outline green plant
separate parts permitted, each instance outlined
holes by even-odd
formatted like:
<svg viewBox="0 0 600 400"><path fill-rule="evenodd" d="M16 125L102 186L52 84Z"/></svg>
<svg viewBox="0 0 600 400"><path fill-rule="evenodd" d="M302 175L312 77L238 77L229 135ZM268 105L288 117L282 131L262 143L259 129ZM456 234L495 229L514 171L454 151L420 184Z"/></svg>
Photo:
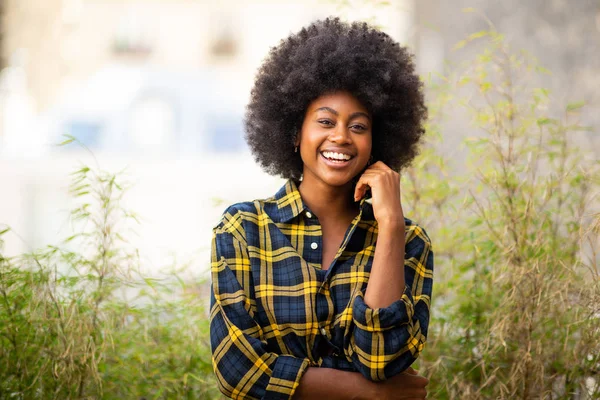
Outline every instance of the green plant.
<svg viewBox="0 0 600 400"><path fill-rule="evenodd" d="M125 235L136 216L120 207L120 201L126 190L118 181L118 176L84 166L73 174L71 193L78 202L71 215L76 232L60 246L49 246L40 250L10 258L0 255L0 398L22 399L145 398L215 398L219 396L212 375L211 357L208 339L208 318L205 306L207 295L202 294L203 282L184 282L178 271L172 270L163 278L151 278L140 272L140 258L135 249L128 245ZM2 236L11 233L8 228L0 231L0 249Z"/></svg>
<svg viewBox="0 0 600 400"><path fill-rule="evenodd" d="M444 159L430 148L409 172L405 195L418 214L440 217L429 231L435 247L437 271L433 313L432 332L421 366L431 379L430 392L434 398L484 399L579 398L600 398L600 316L598 307L600 295L598 259L595 250L599 246L598 215L592 209L600 184L599 163L576 144L576 133L587 129L577 122L583 103L569 103L557 117L549 111L551 98L547 90L534 87L536 75L548 73L528 53L513 53L503 36L490 25L490 29L473 34L457 48L478 40L483 49L450 76L443 77L434 94L441 98L432 107L431 138L444 125L444 114L458 115L465 111L470 116L472 133L466 140L468 162L462 178L429 172ZM420 187L438 187L442 192L415 190Z"/></svg>

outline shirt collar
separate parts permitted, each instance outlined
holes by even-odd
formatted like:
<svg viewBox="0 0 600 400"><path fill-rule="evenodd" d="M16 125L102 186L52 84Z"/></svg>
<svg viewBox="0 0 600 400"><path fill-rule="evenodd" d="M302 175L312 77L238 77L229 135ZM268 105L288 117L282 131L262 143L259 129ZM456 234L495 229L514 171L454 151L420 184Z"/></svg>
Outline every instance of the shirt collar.
<svg viewBox="0 0 600 400"><path fill-rule="evenodd" d="M288 180L279 190L274 197L278 211L278 223L285 223L296 217L307 209L306 205L303 202L298 187L299 182L289 178ZM364 198L360 200L360 213L361 219L365 218L370 219L372 216L371 205Z"/></svg>
<svg viewBox="0 0 600 400"><path fill-rule="evenodd" d="M278 222L282 223L287 222L300 214L307 207L303 204L297 184L293 179L289 179L279 190L274 196L277 205L278 213Z"/></svg>

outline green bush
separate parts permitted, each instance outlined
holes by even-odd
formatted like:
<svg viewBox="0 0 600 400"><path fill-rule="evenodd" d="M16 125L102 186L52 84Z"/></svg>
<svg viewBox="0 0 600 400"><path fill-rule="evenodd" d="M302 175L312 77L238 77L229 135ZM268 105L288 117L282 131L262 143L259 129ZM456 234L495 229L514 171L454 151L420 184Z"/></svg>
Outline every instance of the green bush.
<svg viewBox="0 0 600 400"><path fill-rule="evenodd" d="M0 255L0 398L23 399L144 398L148 399L213 398L219 397L212 374L206 305L207 295L202 293L203 282L185 283L174 270L163 279L150 278L139 272L139 258L135 249L131 249L122 234L128 231L128 223L136 216L120 208L119 203L124 191L114 175L84 167L74 173L71 190L78 203L71 215L78 232L66 240L61 247L50 246L43 250L11 258Z"/></svg>
<svg viewBox="0 0 600 400"><path fill-rule="evenodd" d="M537 75L548 73L527 54L513 52L500 34L492 29L474 34L457 46L481 46L476 57L429 84L431 113L423 152L403 174L402 191L405 214L426 227L433 243L436 260L434 299L428 344L419 362L420 371L430 377L430 399L600 399L600 282L597 250L600 246L600 215L594 207L600 185L598 157L583 151L576 135L586 129L578 123L583 103L568 104L557 114L548 91L535 85ZM107 398L219 398L212 374L205 292L201 282L186 283L174 272L161 279L152 279L139 272L139 257L122 236L134 215L120 208L119 201L124 192L115 175L83 168L74 174L72 192L80 202L72 213L78 231L62 245L12 258L0 257L0 398L22 399ZM470 117L464 164L438 150L447 125L462 115Z"/></svg>
<svg viewBox="0 0 600 400"><path fill-rule="evenodd" d="M594 214L600 180L598 159L577 145L577 133L587 130L577 122L584 105L580 103L567 104L557 115L548 110L556 109L547 90L535 87L536 75L549 73L527 54L512 52L502 35L491 29L471 35L457 46L479 46L478 54L430 86L431 94L428 142L421 157L404 173L403 196L411 215L428 227L436 256L436 279L430 336L419 367L431 380L429 391L434 399L571 399L600 398L600 286L597 250L600 244L600 214ZM462 166L444 156L436 145L443 138L441 132L451 119L461 115L469 116L471 126L466 140L467 152ZM451 160L457 170L463 169L460 176L448 171Z"/></svg>

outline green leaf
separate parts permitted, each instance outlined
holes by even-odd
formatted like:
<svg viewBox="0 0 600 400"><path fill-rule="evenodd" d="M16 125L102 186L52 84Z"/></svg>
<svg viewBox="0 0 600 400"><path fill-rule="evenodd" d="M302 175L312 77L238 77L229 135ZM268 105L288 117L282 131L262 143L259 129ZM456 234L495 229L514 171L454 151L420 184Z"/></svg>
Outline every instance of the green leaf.
<svg viewBox="0 0 600 400"><path fill-rule="evenodd" d="M467 44L467 40L462 40L455 44L455 47L454 45L453 50L457 50L462 48Z"/></svg>
<svg viewBox="0 0 600 400"><path fill-rule="evenodd" d="M467 84L471 82L471 78L468 76L462 76L457 83L460 86L462 86Z"/></svg>
<svg viewBox="0 0 600 400"><path fill-rule="evenodd" d="M484 30L482 31L476 32L468 36L468 40L472 40L476 39L489 35L489 31Z"/></svg>
<svg viewBox="0 0 600 400"><path fill-rule="evenodd" d="M62 135L62 136L66 138L66 139L56 145L58 146L63 146L73 142L77 140L74 136L66 134Z"/></svg>
<svg viewBox="0 0 600 400"><path fill-rule="evenodd" d="M492 86L491 82L482 82L480 85L480 90L484 93L489 91L492 87Z"/></svg>
<svg viewBox="0 0 600 400"><path fill-rule="evenodd" d="M538 73L540 73L550 75L552 74L551 71L541 66L536 66L535 68Z"/></svg>
<svg viewBox="0 0 600 400"><path fill-rule="evenodd" d="M64 140L64 141L59 143L58 146L64 146L73 142L75 140L73 139L66 139L68 140Z"/></svg>
<svg viewBox="0 0 600 400"><path fill-rule="evenodd" d="M71 235L63 241L67 243L73 240L74 239L80 235L77 234L73 234L75 235Z"/></svg>
<svg viewBox="0 0 600 400"><path fill-rule="evenodd" d="M567 113L568 112L572 112L581 109L585 104L585 102L581 101L579 102L569 103L566 108Z"/></svg>
<svg viewBox="0 0 600 400"><path fill-rule="evenodd" d="M546 118L541 118L536 121L536 122L538 126L541 126L555 123L556 122L554 119Z"/></svg>

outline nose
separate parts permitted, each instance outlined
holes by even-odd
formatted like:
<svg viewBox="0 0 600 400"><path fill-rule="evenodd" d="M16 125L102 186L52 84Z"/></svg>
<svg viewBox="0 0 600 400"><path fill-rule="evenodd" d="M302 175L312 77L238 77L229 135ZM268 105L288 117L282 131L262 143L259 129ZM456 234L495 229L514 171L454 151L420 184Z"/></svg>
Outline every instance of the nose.
<svg viewBox="0 0 600 400"><path fill-rule="evenodd" d="M351 135L348 128L343 124L338 124L335 129L333 129L328 139L334 143L344 144L348 144L352 143Z"/></svg>

